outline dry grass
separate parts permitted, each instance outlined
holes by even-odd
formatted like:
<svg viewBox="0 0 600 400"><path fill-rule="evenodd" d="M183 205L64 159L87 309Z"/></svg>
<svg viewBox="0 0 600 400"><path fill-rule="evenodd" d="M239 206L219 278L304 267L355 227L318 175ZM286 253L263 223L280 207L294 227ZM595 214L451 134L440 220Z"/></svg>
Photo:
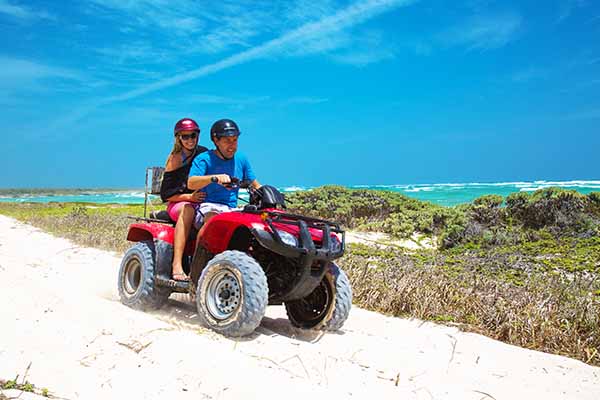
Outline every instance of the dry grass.
<svg viewBox="0 0 600 400"><path fill-rule="evenodd" d="M0 213L14 217L24 222L31 224L44 230L69 239L79 244L92 247L119 252L123 252L132 244L126 240L129 224L134 221L127 216L143 216L143 206L135 205L105 205L101 206L78 204L67 204L63 203L45 204L26 203L22 204L0 204Z"/></svg>
<svg viewBox="0 0 600 400"><path fill-rule="evenodd" d="M406 316L446 323L457 324L463 329L477 332L496 339L523 347L572 357L593 365L600 365L600 284L596 275L582 271L571 273L549 272L532 268L526 273L498 273L495 264L499 260L494 257L485 258L465 256L459 265L456 257L433 251L426 257L411 255L395 249L376 251L360 246L353 246L341 262L351 278L355 304L369 309L396 316Z"/></svg>

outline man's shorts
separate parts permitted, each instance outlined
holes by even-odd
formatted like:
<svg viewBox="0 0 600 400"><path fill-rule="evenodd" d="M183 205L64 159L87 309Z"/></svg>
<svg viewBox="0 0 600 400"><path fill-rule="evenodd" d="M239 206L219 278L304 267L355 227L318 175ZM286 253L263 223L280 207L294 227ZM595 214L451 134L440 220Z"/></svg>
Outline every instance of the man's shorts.
<svg viewBox="0 0 600 400"><path fill-rule="evenodd" d="M224 212L237 211L237 208L232 208L226 205L218 203L203 202L199 204L196 208L196 212L194 222L194 226L199 230L204 220L204 216L208 213L214 213L219 214Z"/></svg>

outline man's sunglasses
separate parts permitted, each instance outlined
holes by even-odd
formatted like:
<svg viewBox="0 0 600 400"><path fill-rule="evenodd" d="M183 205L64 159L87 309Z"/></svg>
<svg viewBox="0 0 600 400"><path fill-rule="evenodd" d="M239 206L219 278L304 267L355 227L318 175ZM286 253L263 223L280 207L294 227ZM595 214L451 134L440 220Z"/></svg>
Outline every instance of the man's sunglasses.
<svg viewBox="0 0 600 400"><path fill-rule="evenodd" d="M198 133L195 132L190 134L185 134L179 135L182 141L183 140L196 139L198 137Z"/></svg>

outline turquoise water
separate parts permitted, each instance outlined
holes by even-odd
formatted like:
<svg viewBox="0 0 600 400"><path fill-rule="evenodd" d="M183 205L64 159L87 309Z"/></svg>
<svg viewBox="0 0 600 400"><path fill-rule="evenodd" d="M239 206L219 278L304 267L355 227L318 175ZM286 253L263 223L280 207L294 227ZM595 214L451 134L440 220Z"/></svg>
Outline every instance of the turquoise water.
<svg viewBox="0 0 600 400"><path fill-rule="evenodd" d="M411 197L441 205L450 206L470 202L476 198L488 194L495 194L506 196L512 193L521 191L530 192L549 187L559 187L575 190L581 193L586 194L595 191L600 191L600 180L575 180L573 181L542 181L520 182L480 183L447 183L425 184L373 185L360 185L348 186L352 188L385 190L404 194ZM78 202L140 204L144 202L144 190L96 191L77 191L69 190L67 194L62 194L57 190L53 190L53 194L44 194L41 189L31 193L8 194L0 195L0 202ZM308 190L312 187L289 186L278 188L284 193L289 193L299 190ZM247 198L247 194L240 191L242 198Z"/></svg>

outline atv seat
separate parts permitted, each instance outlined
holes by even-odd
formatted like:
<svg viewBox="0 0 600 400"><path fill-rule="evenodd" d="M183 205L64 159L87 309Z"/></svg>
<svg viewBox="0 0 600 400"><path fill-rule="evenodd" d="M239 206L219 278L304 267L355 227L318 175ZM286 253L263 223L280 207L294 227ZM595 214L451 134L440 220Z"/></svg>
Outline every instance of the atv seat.
<svg viewBox="0 0 600 400"><path fill-rule="evenodd" d="M175 221L172 220L170 216L166 210L154 210L149 213L149 217L153 219L163 221L167 223L175 224Z"/></svg>

